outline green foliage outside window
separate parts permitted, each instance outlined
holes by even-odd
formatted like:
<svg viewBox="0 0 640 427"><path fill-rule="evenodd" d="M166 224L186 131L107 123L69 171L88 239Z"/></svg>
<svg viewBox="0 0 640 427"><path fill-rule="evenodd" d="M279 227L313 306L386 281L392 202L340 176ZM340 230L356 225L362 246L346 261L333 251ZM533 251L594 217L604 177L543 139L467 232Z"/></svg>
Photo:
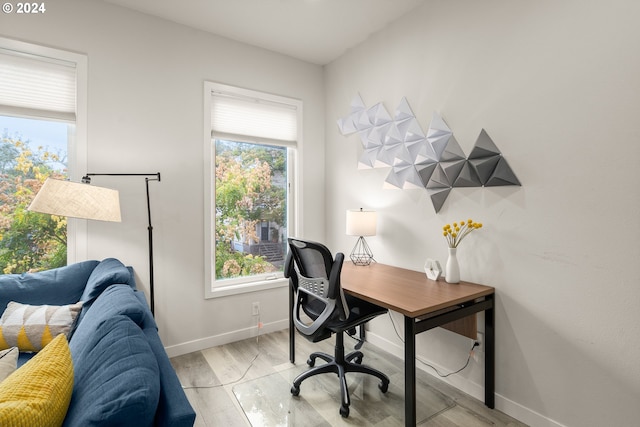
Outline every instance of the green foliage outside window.
<svg viewBox="0 0 640 427"><path fill-rule="evenodd" d="M215 257L216 279L247 276L283 270L281 259L274 260L246 250L239 250L238 246L245 247L282 243L282 234L286 232L286 166L287 152L286 148L221 140L216 140L215 175L215 236L216 240ZM267 224L269 237L266 241L258 232L261 224Z"/></svg>
<svg viewBox="0 0 640 427"><path fill-rule="evenodd" d="M29 141L24 141L19 137L12 137L5 131L0 140L0 272L4 274L30 272L54 268L66 265L67 255L67 218L36 213L27 211L28 206L45 181L50 176L61 179L65 179L64 171L57 171L50 165L67 161L58 154L49 152L42 147L32 148Z"/></svg>

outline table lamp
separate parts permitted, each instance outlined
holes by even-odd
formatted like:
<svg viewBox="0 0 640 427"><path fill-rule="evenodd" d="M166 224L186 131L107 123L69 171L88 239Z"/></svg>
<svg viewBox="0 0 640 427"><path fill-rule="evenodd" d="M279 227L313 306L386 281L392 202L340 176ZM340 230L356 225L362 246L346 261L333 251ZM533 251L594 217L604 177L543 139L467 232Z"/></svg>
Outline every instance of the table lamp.
<svg viewBox="0 0 640 427"><path fill-rule="evenodd" d="M89 173L84 176L81 183L48 178L39 191L28 208L29 211L76 218L115 222L121 222L121 216L119 198L119 192L116 190L90 185L90 176L145 176L148 220L149 259L150 279L150 309L154 315L154 279L153 256L153 242L149 196L149 181L160 181L160 172L152 174L99 174Z"/></svg>
<svg viewBox="0 0 640 427"><path fill-rule="evenodd" d="M365 240L363 236L376 236L377 216L376 211L364 210L361 208L358 210L346 210L346 234L352 236L359 236L359 237L350 255L352 262L356 265L365 266L370 264L374 260L372 252Z"/></svg>

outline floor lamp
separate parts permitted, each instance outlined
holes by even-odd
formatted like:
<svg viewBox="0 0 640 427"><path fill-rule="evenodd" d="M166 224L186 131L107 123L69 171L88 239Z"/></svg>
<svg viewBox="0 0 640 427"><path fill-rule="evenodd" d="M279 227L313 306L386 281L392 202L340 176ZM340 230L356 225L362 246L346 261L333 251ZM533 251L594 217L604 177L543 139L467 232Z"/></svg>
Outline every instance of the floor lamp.
<svg viewBox="0 0 640 427"><path fill-rule="evenodd" d="M154 274L153 251L153 228L151 222L151 214L149 192L149 181L161 181L160 172L151 174L126 174L122 173L110 174L87 173L82 179L82 184L69 181L48 178L28 208L31 211L75 218L117 222L121 222L121 217L118 191L102 187L90 185L92 176L145 176L148 226L149 259L150 281L150 306L152 314L154 314Z"/></svg>

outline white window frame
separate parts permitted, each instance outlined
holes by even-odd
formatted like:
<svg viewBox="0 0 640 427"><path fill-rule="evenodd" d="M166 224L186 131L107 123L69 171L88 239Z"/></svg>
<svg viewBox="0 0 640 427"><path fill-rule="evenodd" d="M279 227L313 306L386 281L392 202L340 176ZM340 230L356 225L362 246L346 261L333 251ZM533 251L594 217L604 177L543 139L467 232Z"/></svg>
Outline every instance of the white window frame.
<svg viewBox="0 0 640 427"><path fill-rule="evenodd" d="M289 281L284 278L282 273L271 273L236 279L225 279L223 284L216 284L214 264L215 248L215 213L214 209L215 197L215 150L213 146L213 138L235 140L245 142L289 147L287 163L288 177L288 205L287 230L288 236L294 236L298 234L299 219L301 215L301 207L298 202L298 192L300 177L298 165L302 150L302 128L303 106L300 100L237 87L214 82L204 81L204 130L203 134L204 146L204 242L205 298L214 298L287 286ZM212 134L212 116L211 112L213 92L220 92L294 106L296 108L297 136L295 147L285 142L246 136L222 134Z"/></svg>
<svg viewBox="0 0 640 427"><path fill-rule="evenodd" d="M76 72L76 95L75 132L69 136L68 144L67 163L70 180L79 182L87 169L87 85L88 63L87 56L82 54L47 47L6 38L0 36L0 49L16 52L44 60L60 61L75 64ZM67 265L87 259L88 253L88 242L87 221L69 218L67 224ZM61 120L54 115L50 116L40 113L31 115L27 109L17 112L1 109L0 114L37 119Z"/></svg>

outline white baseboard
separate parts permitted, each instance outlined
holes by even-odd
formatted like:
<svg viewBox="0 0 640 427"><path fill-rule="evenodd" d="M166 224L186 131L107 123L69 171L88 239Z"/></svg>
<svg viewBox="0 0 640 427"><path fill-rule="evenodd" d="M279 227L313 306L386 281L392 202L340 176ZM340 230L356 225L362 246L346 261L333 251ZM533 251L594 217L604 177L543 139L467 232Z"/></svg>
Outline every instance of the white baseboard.
<svg viewBox="0 0 640 427"><path fill-rule="evenodd" d="M256 325L246 328L200 339L187 342L171 346L165 347L165 350L170 358L193 352L250 338L256 337L258 333L264 334L278 331L289 327L289 323L288 319L278 321L269 323L264 323L260 331Z"/></svg>
<svg viewBox="0 0 640 427"><path fill-rule="evenodd" d="M567 427L497 393L495 395L495 408L500 411L532 427ZM479 400L484 401L484 386L473 382L459 376L453 376L445 378L441 378L436 375L430 370L422 366L418 363L416 367L433 376L451 385L461 391ZM370 331L367 331L366 340L380 349L396 356L404 361L404 347L388 340ZM441 371L447 371L445 368L429 360L424 361Z"/></svg>
<svg viewBox="0 0 640 427"><path fill-rule="evenodd" d="M555 421L520 404L497 394L496 395L496 409L532 427L566 427L565 425ZM500 403L498 405L498 398L500 399Z"/></svg>

